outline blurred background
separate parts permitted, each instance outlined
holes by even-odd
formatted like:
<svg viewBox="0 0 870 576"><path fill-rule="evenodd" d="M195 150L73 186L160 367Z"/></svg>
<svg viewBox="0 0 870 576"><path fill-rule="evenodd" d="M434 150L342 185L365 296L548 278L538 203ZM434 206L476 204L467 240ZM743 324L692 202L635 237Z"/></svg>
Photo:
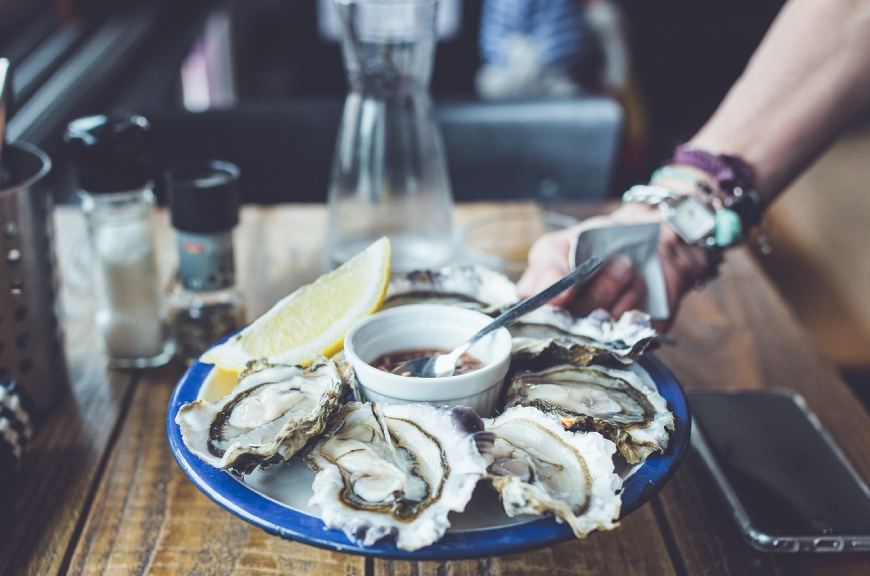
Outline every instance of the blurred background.
<svg viewBox="0 0 870 576"><path fill-rule="evenodd" d="M335 16L327 0L0 0L0 53L14 63L14 109L8 127L10 139L30 141L46 150L56 162L51 185L59 202L76 201L60 143L65 124L76 116L121 108L146 114L152 121L158 165L204 158L223 158L241 166L243 201L252 203L323 202L326 198L336 133L347 88ZM490 37L511 31L510 0L442 0L432 90L437 107L456 201L521 199L548 202L617 198L627 185L642 180L705 121L734 82L783 3L779 0L667 0L575 1L569 34L553 30L549 52L534 55L519 44L512 53L494 53ZM870 252L866 235L870 210L870 122L852 128L774 207L764 223L772 252L757 250L761 264L828 355L865 399L870 389L870 311L863 288L870 278ZM558 74L538 75L536 65L558 61ZM507 78L486 72L493 63L514 71Z"/></svg>

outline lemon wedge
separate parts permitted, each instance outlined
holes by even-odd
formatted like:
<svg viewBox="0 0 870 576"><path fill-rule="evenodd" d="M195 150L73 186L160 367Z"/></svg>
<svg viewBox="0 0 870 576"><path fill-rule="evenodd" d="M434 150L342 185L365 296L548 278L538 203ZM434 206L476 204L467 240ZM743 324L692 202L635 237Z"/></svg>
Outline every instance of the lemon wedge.
<svg viewBox="0 0 870 576"><path fill-rule="evenodd" d="M390 274L390 242L385 236L378 240L338 268L322 276L311 284L301 287L280 301L241 332L223 343L207 351L200 361L213 364L223 370L240 372L251 359L265 358L274 363L305 364L320 354L329 356L341 350L345 333L358 320L376 311L381 305L385 296Z"/></svg>

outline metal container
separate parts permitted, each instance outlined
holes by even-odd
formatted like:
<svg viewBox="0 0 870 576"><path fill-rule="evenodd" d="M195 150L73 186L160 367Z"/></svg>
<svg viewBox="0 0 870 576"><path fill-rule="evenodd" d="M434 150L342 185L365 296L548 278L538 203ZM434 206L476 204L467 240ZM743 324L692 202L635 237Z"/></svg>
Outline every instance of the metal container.
<svg viewBox="0 0 870 576"><path fill-rule="evenodd" d="M66 389L68 380L61 331L58 319L58 286L52 214L53 204L51 195L38 185L50 170L51 162L41 150L26 144L19 143L4 147L0 187L0 376L9 375L16 381L18 390L28 397L38 414L48 408Z"/></svg>

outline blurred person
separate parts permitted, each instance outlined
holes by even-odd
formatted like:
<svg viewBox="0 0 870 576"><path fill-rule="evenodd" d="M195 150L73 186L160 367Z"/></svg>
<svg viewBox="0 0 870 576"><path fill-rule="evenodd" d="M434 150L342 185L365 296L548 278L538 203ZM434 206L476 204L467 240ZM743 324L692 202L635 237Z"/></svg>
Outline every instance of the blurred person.
<svg viewBox="0 0 870 576"><path fill-rule="evenodd" d="M870 2L855 0L790 0L783 8L744 71L710 119L690 141L678 148L667 169L654 172L648 194L665 193L661 202L679 202L691 197L716 213L731 201L739 208L739 239L745 239L748 229L760 219L761 213L855 118L867 111L870 103ZM570 246L583 229L609 224L651 221L664 218L656 206L640 203L626 203L609 214L588 220L572 228L544 235L533 246L529 255L529 267L518 285L521 295L530 295L568 272ZM664 274L670 317L660 322L659 327L667 330L686 292L714 276L724 246L693 245L681 239L679 225L662 224L658 251ZM642 303L646 289L641 278L624 258L616 258L581 292L569 291L553 301L581 315L602 307L617 315Z"/></svg>
<svg viewBox="0 0 870 576"><path fill-rule="evenodd" d="M645 108L633 71L626 24L622 9L614 0L483 0L479 41L483 65L475 78L478 95L487 100L567 98L580 96L585 89L614 98L620 102L624 112L620 172L627 182L639 178L647 164L648 125Z"/></svg>
<svg viewBox="0 0 870 576"><path fill-rule="evenodd" d="M477 89L481 97L492 100L537 97L570 97L582 92L577 72L589 54L582 2L578 0L484 0L481 17L479 43L483 65L476 78Z"/></svg>

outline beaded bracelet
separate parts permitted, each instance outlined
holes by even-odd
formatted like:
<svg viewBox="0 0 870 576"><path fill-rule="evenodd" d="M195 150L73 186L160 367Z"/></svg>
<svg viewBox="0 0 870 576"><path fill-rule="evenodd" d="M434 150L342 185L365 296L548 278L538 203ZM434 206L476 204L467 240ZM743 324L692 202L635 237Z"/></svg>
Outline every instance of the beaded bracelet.
<svg viewBox="0 0 870 576"><path fill-rule="evenodd" d="M726 154L716 155L684 144L677 147L669 164L691 166L709 175L717 184L717 190L713 191L713 195L718 197L725 209L733 211L740 219L745 231L760 222L764 206L760 195L754 187L754 173L750 165L739 156Z"/></svg>
<svg viewBox="0 0 870 576"><path fill-rule="evenodd" d="M650 178L651 183L655 183L658 181L671 178L685 182L708 195L712 196L716 192L706 182L690 170L669 164L660 167L653 172Z"/></svg>

